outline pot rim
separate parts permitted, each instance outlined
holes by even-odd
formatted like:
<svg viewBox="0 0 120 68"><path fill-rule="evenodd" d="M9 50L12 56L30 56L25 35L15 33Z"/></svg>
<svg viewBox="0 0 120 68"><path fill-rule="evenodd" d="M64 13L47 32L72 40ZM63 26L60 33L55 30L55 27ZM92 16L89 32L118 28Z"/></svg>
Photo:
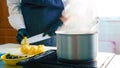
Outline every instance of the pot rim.
<svg viewBox="0 0 120 68"><path fill-rule="evenodd" d="M84 35L97 34L98 32L91 33L93 32L89 33L76 33L78 32L74 33L70 32L68 33L61 31L57 31L54 33L58 34L62 34L71 35L71 34L78 35L79 34Z"/></svg>

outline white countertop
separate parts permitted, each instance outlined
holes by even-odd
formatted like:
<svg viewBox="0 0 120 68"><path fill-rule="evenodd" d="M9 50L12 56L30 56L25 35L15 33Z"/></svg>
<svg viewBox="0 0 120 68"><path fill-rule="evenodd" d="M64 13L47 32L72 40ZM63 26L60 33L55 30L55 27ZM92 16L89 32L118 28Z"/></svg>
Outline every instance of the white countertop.
<svg viewBox="0 0 120 68"><path fill-rule="evenodd" d="M112 53L102 52L98 52L97 59L98 60L97 63L98 68L104 68L105 66L109 64L110 61L114 56L116 54ZM22 55L22 53L20 51L20 45L18 44L8 43L6 44L1 44L0 47L0 53L12 53L13 54ZM54 49L56 49L56 47L52 47L48 46L50 47L46 46L45 45L45 50Z"/></svg>
<svg viewBox="0 0 120 68"><path fill-rule="evenodd" d="M106 68L120 68L120 55L114 55L116 56L112 59L114 60L110 60L112 61L109 63L109 66L108 64Z"/></svg>

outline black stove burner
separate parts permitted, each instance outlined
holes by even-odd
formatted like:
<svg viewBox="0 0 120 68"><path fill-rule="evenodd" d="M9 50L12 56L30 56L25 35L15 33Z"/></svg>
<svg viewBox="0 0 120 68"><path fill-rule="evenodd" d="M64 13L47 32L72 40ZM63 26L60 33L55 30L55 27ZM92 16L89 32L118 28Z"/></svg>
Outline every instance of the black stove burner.
<svg viewBox="0 0 120 68"><path fill-rule="evenodd" d="M92 59L86 60L69 60L58 58L58 61L62 63L66 63L73 64L88 64L96 62L97 61Z"/></svg>
<svg viewBox="0 0 120 68"><path fill-rule="evenodd" d="M58 59L60 60L58 60L56 52L56 50L49 50L41 54L39 54L34 56L21 61L22 62L18 62L17 65L22 65L23 67L24 68L24 67L29 68L35 68L35 66L39 66L38 67L40 66L42 68L97 68L97 62L95 61L74 61L76 62L72 61L68 61L70 62L63 60L65 61Z"/></svg>

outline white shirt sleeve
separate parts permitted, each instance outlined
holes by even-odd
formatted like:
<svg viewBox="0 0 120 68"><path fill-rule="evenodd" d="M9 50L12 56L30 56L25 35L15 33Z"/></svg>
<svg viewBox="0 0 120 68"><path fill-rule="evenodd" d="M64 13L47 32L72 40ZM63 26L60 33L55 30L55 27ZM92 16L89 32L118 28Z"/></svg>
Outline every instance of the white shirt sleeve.
<svg viewBox="0 0 120 68"><path fill-rule="evenodd" d="M13 28L17 30L22 28L26 28L25 27L23 16L21 12L20 5L21 7L21 0L7 0L8 11L9 13L8 19L10 24Z"/></svg>
<svg viewBox="0 0 120 68"><path fill-rule="evenodd" d="M68 3L69 3L69 0L62 0L64 6L64 10L62 12L62 16L66 18L71 14L67 13L68 12L70 7Z"/></svg>

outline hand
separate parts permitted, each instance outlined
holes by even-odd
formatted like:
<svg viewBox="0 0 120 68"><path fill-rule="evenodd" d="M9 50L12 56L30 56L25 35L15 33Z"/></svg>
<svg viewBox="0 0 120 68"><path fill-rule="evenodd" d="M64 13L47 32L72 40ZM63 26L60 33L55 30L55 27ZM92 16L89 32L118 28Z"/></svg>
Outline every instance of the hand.
<svg viewBox="0 0 120 68"><path fill-rule="evenodd" d="M51 36L56 35L55 31L59 28L58 27L62 25L64 23L60 20L54 24L49 28L48 29L48 30L44 32L43 36L47 35Z"/></svg>
<svg viewBox="0 0 120 68"><path fill-rule="evenodd" d="M26 37L30 37L29 36L26 30L26 29L19 29L17 35L16 34L16 39L19 44L21 44L22 39L26 36Z"/></svg>
<svg viewBox="0 0 120 68"><path fill-rule="evenodd" d="M64 23L67 21L67 18L63 16L59 18L61 19L60 20Z"/></svg>

